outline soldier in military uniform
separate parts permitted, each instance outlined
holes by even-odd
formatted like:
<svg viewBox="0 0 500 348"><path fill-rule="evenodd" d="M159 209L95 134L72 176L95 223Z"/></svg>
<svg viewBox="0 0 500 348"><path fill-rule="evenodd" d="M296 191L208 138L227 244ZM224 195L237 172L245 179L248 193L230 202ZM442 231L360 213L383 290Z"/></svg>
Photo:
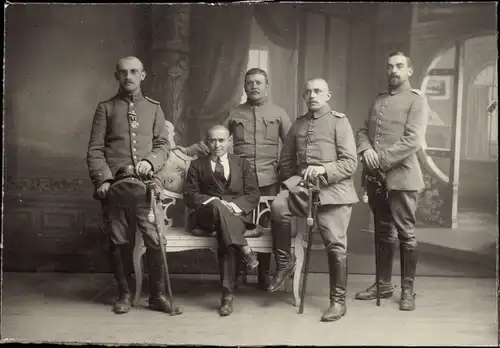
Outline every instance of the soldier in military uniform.
<svg viewBox="0 0 500 348"><path fill-rule="evenodd" d="M328 257L330 289L330 306L324 312L321 321L334 321L340 319L346 312L347 266L347 231L353 204L358 201L352 177L357 167L357 159L354 135L348 119L344 114L332 110L327 102L332 97L327 82L319 78L313 78L307 81L303 96L309 111L294 122L284 142L280 158L280 173L283 179L283 188L273 203L271 209L273 241L273 249L277 265L277 272L268 288L270 292L276 291L283 286L285 279L295 271L295 259L291 252L291 239L290 220L293 215L301 215L290 205L293 190L300 181L321 178L323 183L320 187L317 216L319 229L325 245Z"/></svg>
<svg viewBox="0 0 500 348"><path fill-rule="evenodd" d="M116 96L98 104L93 120L87 154L87 162L91 179L96 189L94 197L101 200L106 229L109 236L111 261L119 295L113 309L116 314L129 312L131 305L131 296L124 267L122 254L125 250L125 245L129 243L128 227L129 223L136 223L144 238L150 281L150 295L149 308L170 313L171 307L164 294L164 272L155 225L147 220L148 204L132 209L126 206L128 202L110 201L108 196L113 190L113 183L117 177L132 174L143 176L161 169L167 158L169 150L164 115L159 103L141 94L141 83L146 78L146 73L140 60L134 57L124 57L117 62L115 76L119 83L119 90ZM143 203L146 203L145 193Z"/></svg>
<svg viewBox="0 0 500 348"><path fill-rule="evenodd" d="M269 86L267 73L263 69L254 68L247 71L245 75L244 86L248 101L231 109L223 115L221 124L230 130L233 138L233 152L249 162L252 170L256 171L261 196L276 196L279 190L277 170L279 154L279 140L285 138L291 126L290 118L282 108L268 102L267 93ZM265 290L269 282L270 254L261 253L258 256L259 266L258 285ZM211 153L203 140L188 147L184 151L187 155L200 157ZM245 265L240 257L238 264L238 277L236 282L239 286L245 280Z"/></svg>
<svg viewBox="0 0 500 348"><path fill-rule="evenodd" d="M412 89L408 79L413 73L410 58L399 52L389 55L387 63L387 73L389 85L388 91L378 94L372 106L369 116L364 125L356 134L357 151L364 164L365 187L369 204L374 216L376 241L379 257L376 257L380 294L381 298L390 298L394 290L391 284L393 260L396 234L399 238L401 266L401 293L400 310L413 310L415 306L414 282L417 259L417 242L414 231L418 191L424 188L422 173L416 154L424 143L428 116L428 106L425 96L418 90ZM367 289L356 294L355 298L361 300L376 299L376 283Z"/></svg>

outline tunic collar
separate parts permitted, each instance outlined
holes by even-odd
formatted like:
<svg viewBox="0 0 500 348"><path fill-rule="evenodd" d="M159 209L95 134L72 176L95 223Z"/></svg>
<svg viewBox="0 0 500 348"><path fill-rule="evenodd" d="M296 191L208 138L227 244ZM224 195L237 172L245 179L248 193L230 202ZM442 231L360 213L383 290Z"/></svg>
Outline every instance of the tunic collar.
<svg viewBox="0 0 500 348"><path fill-rule="evenodd" d="M409 81L405 81L404 83L397 87L392 89L391 89L390 85L388 89L390 94L393 95L394 95L403 91L405 91L411 89L411 86Z"/></svg>
<svg viewBox="0 0 500 348"><path fill-rule="evenodd" d="M331 111L331 109L330 107L326 102L321 108L315 111L309 111L309 113L313 118L317 119L325 115Z"/></svg>
<svg viewBox="0 0 500 348"><path fill-rule="evenodd" d="M130 93L123 91L119 90L117 96L127 102L134 102L134 103L143 98L142 92L140 89L134 93Z"/></svg>

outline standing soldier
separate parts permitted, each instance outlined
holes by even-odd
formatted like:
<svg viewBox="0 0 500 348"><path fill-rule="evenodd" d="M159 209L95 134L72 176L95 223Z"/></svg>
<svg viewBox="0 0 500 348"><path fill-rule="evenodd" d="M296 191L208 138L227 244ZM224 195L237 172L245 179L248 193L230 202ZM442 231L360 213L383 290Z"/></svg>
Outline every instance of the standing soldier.
<svg viewBox="0 0 500 348"><path fill-rule="evenodd" d="M258 68L254 68L247 71L245 75L244 89L247 96L247 101L231 109L224 115L222 125L229 129L233 138L233 152L249 162L252 170L256 171L261 196L274 196L278 194L279 188L278 176L279 140L285 138L291 126L291 122L286 112L281 108L268 102L267 95L269 86L267 73L263 70ZM269 282L270 254L263 254L258 254L259 266L258 284L260 288L266 289ZM211 153L203 140L188 147L184 151L187 155L200 157ZM245 265L240 257L238 261L238 277L236 283L241 284L244 280Z"/></svg>
<svg viewBox="0 0 500 348"><path fill-rule="evenodd" d="M353 204L358 202L352 177L357 167L356 149L354 135L348 119L344 114L332 110L328 104L331 94L327 83L324 79L312 78L305 85L304 98L309 111L294 122L284 142L280 160L280 171L285 189L281 190L271 206L273 246L277 267L276 274L268 288L273 293L282 287L286 278L295 271L295 260L291 252L291 236L290 221L293 216L303 216L306 208L299 205L292 199L300 180L322 179L319 195L319 206L317 212L318 226L326 248L328 259L330 290L330 306L323 312L322 321L334 321L340 319L346 312L347 272L347 232Z"/></svg>
<svg viewBox="0 0 500 348"><path fill-rule="evenodd" d="M414 282L417 259L417 242L414 231L418 191L424 188L422 173L416 154L424 142L428 116L428 106L425 96L418 90L412 89L408 79L414 72L409 58L399 51L390 55L387 62L388 91L379 94L376 98L364 127L357 131L357 151L364 164L364 181L369 204L374 216L375 238L378 258L376 254L376 270L379 276L379 284L380 298L390 298L394 291L391 282L396 233L399 239L401 268L401 293L400 310L413 310L415 306ZM356 294L355 298L359 300L371 300L376 298L377 283Z"/></svg>
<svg viewBox="0 0 500 348"><path fill-rule="evenodd" d="M141 94L141 83L146 78L146 73L140 60L134 57L126 57L119 60L116 66L115 76L119 83L119 90L116 96L107 101L98 104L93 121L87 155L87 162L91 179L96 189L94 197L101 200L106 231L109 235L111 260L113 270L118 289L118 298L113 308L116 314L127 313L131 307L131 297L123 262L124 246L129 243L128 224L137 222L137 226L144 237L150 282L150 291L149 308L170 313L171 307L164 294L164 270L155 225L148 221L149 206L145 203L142 207L130 209L127 203L110 197L114 189L112 184L123 176L134 175L144 176L152 171L156 172L162 168L167 158L169 150L164 115L159 103ZM146 200L145 191L142 199Z"/></svg>

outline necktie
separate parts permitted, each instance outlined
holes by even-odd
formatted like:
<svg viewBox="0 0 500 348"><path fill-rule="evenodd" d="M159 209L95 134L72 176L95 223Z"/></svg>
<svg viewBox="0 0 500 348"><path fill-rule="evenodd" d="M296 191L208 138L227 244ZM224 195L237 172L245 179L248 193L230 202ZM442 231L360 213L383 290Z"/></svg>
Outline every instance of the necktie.
<svg viewBox="0 0 500 348"><path fill-rule="evenodd" d="M224 174L224 169L222 164L220 158L217 158L216 161L215 169L214 174L217 179L223 183L226 181Z"/></svg>

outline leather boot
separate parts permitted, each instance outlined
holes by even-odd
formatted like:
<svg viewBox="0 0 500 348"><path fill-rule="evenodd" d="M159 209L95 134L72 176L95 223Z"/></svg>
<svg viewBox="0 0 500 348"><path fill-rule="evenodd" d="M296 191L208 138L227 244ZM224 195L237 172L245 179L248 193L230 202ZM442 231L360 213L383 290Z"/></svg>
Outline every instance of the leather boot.
<svg viewBox="0 0 500 348"><path fill-rule="evenodd" d="M379 271L379 284L380 298L389 298L393 295L394 289L391 283L392 275L392 270L394 255L395 247L395 243L389 243L380 241L379 244L380 247L379 252L379 263L378 267ZM374 283L365 290L359 292L355 294L355 299L360 300L371 300L376 299L376 283Z"/></svg>
<svg viewBox="0 0 500 348"><path fill-rule="evenodd" d="M329 251L328 254L330 293L330 304L329 308L325 310L321 318L321 321L327 322L339 320L344 316L347 310L345 300L346 300L347 280L347 254L335 251Z"/></svg>
<svg viewBox="0 0 500 348"><path fill-rule="evenodd" d="M415 301L414 282L416 270L417 256L415 248L408 248L408 246L404 244L400 244L401 276L401 296L399 309L405 311L410 311L415 309Z"/></svg>
<svg viewBox="0 0 500 348"><path fill-rule="evenodd" d="M148 267L150 290L149 307L150 309L167 313L171 313L172 309L170 302L165 295L165 272L160 248L148 248L146 252Z"/></svg>
<svg viewBox="0 0 500 348"><path fill-rule="evenodd" d="M270 273L271 255L272 254L264 253L259 253L258 256L259 263L258 270L258 288L264 290L266 290L269 285L271 281Z"/></svg>
<svg viewBox="0 0 500 348"><path fill-rule="evenodd" d="M274 253L276 264L276 273L266 290L272 293L280 289L284 284L286 278L293 274L296 266L295 259L291 252L291 241L290 224L276 221L272 221L272 233Z"/></svg>
<svg viewBox="0 0 500 348"><path fill-rule="evenodd" d="M122 247L118 245L112 245L110 249L111 263L118 292L118 297L113 307L113 311L117 314L123 314L129 312L131 308L131 295L128 284L126 272L125 272L123 260L121 252Z"/></svg>

